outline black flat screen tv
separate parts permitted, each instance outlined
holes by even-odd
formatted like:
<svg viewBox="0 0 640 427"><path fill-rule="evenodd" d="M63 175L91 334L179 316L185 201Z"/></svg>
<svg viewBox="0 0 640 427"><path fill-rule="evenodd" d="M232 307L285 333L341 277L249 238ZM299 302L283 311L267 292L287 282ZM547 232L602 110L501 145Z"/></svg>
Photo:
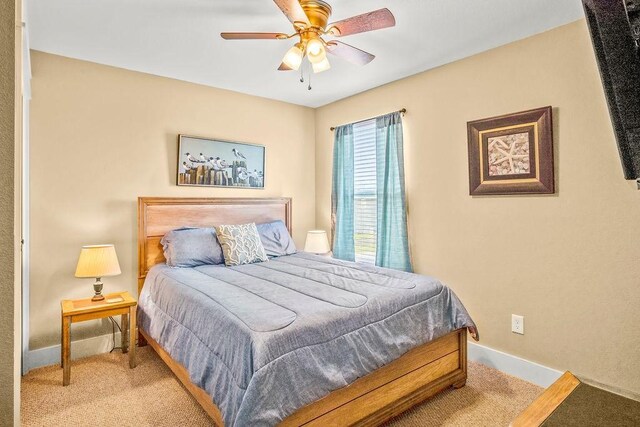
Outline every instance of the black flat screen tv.
<svg viewBox="0 0 640 427"><path fill-rule="evenodd" d="M640 38L640 0L582 0L599 67L620 154L625 178L638 180L640 176L640 58L639 54Z"/></svg>

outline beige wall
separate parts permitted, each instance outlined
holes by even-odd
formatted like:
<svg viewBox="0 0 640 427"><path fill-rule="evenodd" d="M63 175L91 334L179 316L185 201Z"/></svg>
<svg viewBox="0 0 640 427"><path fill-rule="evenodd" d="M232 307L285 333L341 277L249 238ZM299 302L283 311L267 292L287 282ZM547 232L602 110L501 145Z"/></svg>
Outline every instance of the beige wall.
<svg viewBox="0 0 640 427"><path fill-rule="evenodd" d="M0 426L11 426L18 423L18 402L15 391L20 388L15 376L17 368L14 349L20 347L19 322L16 326L16 309L15 304L16 294L20 292L15 286L14 275L16 271L15 264L14 226L15 222L15 182L14 169L16 118L15 100L16 86L16 66L20 64L16 57L16 34L20 34L16 24L16 4L12 1L5 1L0 6L0 97L2 104L0 111L0 167L3 171L0 175L0 241L0 412Z"/></svg>
<svg viewBox="0 0 640 427"><path fill-rule="evenodd" d="M632 392L640 393L640 335L635 332L640 304L640 195L633 182L624 181L586 23L582 21L393 83L316 110L316 226L329 230L332 134L328 127L406 107L405 130L405 157L411 246L416 271L438 276L455 290L479 325L482 344L559 369L569 369L588 378ZM556 196L492 197L469 197L466 128L467 121L549 105L554 107L556 162L558 190ZM510 333L511 313L525 315L525 336Z"/></svg>
<svg viewBox="0 0 640 427"><path fill-rule="evenodd" d="M32 52L33 69L31 115L31 280L30 305L31 349L59 344L59 299L91 296L93 280L73 278L80 247L84 244L110 242L115 243L123 274L103 279L106 291L127 290L136 294L136 205L138 196L161 196L252 197L289 196L293 198L293 235L298 245L303 245L306 231L315 226L314 161L314 113L311 109L269 100L37 52ZM179 132L266 145L266 190L177 187L175 183L177 151L177 136ZM106 322L73 325L73 340L112 331Z"/></svg>

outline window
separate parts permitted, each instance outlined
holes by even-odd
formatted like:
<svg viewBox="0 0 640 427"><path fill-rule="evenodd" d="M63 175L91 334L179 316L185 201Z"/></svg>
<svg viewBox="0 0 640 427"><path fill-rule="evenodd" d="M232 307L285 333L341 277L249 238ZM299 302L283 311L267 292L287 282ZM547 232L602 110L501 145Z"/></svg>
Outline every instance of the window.
<svg viewBox="0 0 640 427"><path fill-rule="evenodd" d="M377 227L376 172L376 119L353 124L354 146L354 231L355 261L375 264L377 239L376 232Z"/></svg>
<svg viewBox="0 0 640 427"><path fill-rule="evenodd" d="M406 205L404 191L403 138L401 112L395 112L370 120L341 126L336 129L333 150L334 154L331 208L333 232L333 256L339 259L371 263L381 267L412 272L408 239Z"/></svg>

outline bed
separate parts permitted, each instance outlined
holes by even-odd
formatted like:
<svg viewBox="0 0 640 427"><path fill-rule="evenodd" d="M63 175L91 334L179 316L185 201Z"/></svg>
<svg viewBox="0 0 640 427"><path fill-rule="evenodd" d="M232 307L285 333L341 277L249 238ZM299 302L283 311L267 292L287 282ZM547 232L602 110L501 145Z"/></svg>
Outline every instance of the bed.
<svg viewBox="0 0 640 427"><path fill-rule="evenodd" d="M182 269L166 267L160 240L166 232L185 226L202 227L223 224L260 223L282 220L291 233L291 200L287 198L139 198L138 224L139 274L139 345L150 344L210 416L214 425L377 425L448 387L462 387L466 380L466 350L467 328L477 335L475 325L453 292L434 278L361 265L305 253L298 253L271 259L267 262L234 267L211 265Z"/></svg>

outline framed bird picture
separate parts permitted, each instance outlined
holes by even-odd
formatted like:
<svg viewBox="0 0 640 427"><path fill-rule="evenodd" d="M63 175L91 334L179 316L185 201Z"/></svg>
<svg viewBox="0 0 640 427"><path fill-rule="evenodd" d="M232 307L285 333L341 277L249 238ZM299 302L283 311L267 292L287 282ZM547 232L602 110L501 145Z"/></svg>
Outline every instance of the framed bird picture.
<svg viewBox="0 0 640 427"><path fill-rule="evenodd" d="M260 145L219 140L183 135L179 135L177 175L177 186L208 186L238 188L264 189L265 177L265 147Z"/></svg>

